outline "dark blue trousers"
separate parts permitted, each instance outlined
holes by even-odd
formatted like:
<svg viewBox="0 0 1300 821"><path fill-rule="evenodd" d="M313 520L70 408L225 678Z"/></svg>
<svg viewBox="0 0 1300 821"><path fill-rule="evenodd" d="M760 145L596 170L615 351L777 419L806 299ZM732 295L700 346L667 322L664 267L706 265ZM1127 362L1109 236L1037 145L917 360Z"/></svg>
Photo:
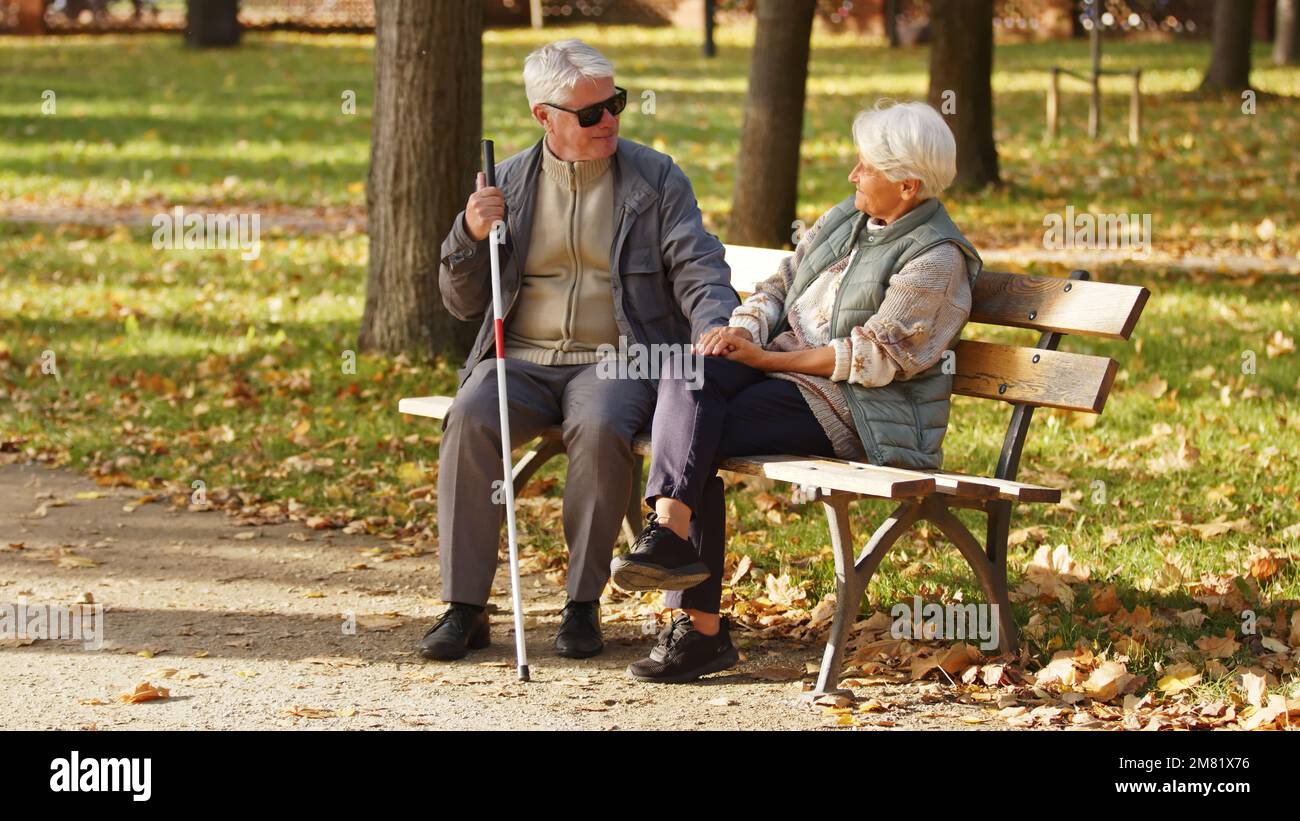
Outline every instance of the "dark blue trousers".
<svg viewBox="0 0 1300 821"><path fill-rule="evenodd" d="M834 456L833 446L797 386L790 381L770 378L765 372L718 356L703 357L703 380L699 387L681 377L680 362L660 381L652 426L652 451L645 500L652 508L656 497L667 495L691 507L690 537L710 571L709 579L687 590L666 592L666 602L670 607L716 613L720 610L726 538L725 506L722 481L717 475L719 462L730 457L789 453L816 456Z"/></svg>

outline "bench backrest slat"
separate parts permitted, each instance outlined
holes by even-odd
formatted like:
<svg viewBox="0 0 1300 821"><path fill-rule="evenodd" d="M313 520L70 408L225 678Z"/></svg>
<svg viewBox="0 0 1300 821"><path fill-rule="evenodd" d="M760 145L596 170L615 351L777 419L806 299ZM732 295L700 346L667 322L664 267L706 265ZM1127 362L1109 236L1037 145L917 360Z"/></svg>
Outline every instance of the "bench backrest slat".
<svg viewBox="0 0 1300 821"><path fill-rule="evenodd" d="M1150 293L1145 287L1043 276L1032 276L985 270L978 277L972 297L971 322L1028 328L1046 332L1087 335L1128 340Z"/></svg>
<svg viewBox="0 0 1300 821"><path fill-rule="evenodd" d="M782 260L793 252L774 249L734 245L725 245L725 259L732 272L731 284L743 297L753 292L758 283L775 274Z"/></svg>
<svg viewBox="0 0 1300 821"><path fill-rule="evenodd" d="M978 277L972 299L971 322L1128 340L1150 295L1148 289L1138 286L1016 274L985 269ZM743 296L753 292L758 283L775 273L780 263L791 252L775 249L726 245L726 259L732 270L732 285Z"/></svg>
<svg viewBox="0 0 1300 821"><path fill-rule="evenodd" d="M1045 333L1078 334L1128 340L1151 293L1144 287L1079 279L1015 274L986 269L979 275L973 295L970 322L1033 329ZM1101 413L1118 369L1114 359L964 339L957 346L954 393L1029 405ZM752 292L757 283L770 276L789 253L782 250L726 245L726 258L732 269L732 284L743 297Z"/></svg>
<svg viewBox="0 0 1300 821"><path fill-rule="evenodd" d="M1117 364L1112 358L963 339L956 348L953 393L1016 403L1098 413L1102 411L1116 374Z"/></svg>

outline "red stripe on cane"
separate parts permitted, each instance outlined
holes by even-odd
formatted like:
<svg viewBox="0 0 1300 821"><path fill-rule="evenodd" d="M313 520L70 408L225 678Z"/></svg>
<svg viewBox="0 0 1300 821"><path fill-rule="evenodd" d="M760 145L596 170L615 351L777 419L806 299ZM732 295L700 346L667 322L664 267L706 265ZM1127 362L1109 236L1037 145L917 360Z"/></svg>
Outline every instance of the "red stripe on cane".
<svg viewBox="0 0 1300 821"><path fill-rule="evenodd" d="M504 358L504 349L503 320L500 318L495 318L495 345L497 358Z"/></svg>

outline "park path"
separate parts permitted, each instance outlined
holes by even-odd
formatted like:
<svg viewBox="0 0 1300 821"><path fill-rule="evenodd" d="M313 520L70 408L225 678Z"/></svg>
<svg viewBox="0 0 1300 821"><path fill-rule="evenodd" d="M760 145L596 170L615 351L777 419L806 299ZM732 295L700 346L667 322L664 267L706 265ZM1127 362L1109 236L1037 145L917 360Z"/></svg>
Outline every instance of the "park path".
<svg viewBox="0 0 1300 821"><path fill-rule="evenodd" d="M1167 253L1154 250L1139 259L1126 250L1047 250L1040 245L1024 244L996 248L980 243L981 258L990 266L1013 264L1061 265L1089 269L1110 265L1139 265L1145 268L1175 267L1194 272L1217 272L1243 276L1254 274L1300 274L1300 258L1284 257L1271 259L1247 255ZM59 224L142 227L149 226L154 216L165 208L136 206L106 208L101 206L81 208L19 202L0 203L0 221L55 225ZM263 230L281 229L293 233L364 233L366 229L366 210L361 207L328 207L300 208L258 205L255 210L260 214L259 223Z"/></svg>
<svg viewBox="0 0 1300 821"><path fill-rule="evenodd" d="M743 660L739 667L694 686L646 685L627 679L623 668L649 651L648 620L606 622L607 651L592 660L574 661L556 657L551 648L564 592L541 571L523 577L532 683L515 681L508 579L500 573L494 591L493 646L457 663L425 662L412 651L440 608L437 552L396 558L402 546L373 537L307 529L299 524L245 527L223 513L173 510L165 500L125 510L143 491L101 487L75 471L15 463L0 465L0 604L68 605L89 599L104 607L104 646L95 652L77 640L0 640L0 729L262 729L266 728L609 729L812 729L836 727L839 716L799 703L808 664L820 659L820 645L738 636ZM939 684L881 684L859 695L879 700L883 711L859 717L861 723L882 727L968 729L1006 727L1000 722L972 726L959 720L980 708L936 695ZM125 704L117 698L146 682L170 691L165 699ZM355 635L343 632L344 613L356 617Z"/></svg>

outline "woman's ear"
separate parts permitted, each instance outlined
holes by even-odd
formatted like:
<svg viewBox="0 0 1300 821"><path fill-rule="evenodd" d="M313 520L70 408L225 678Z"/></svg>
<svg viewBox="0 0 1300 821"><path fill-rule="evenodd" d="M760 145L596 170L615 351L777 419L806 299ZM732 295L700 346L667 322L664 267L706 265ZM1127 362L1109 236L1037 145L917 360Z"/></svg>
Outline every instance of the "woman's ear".
<svg viewBox="0 0 1300 821"><path fill-rule="evenodd" d="M900 197L904 200L912 200L918 197L921 184L920 179L907 179L900 182Z"/></svg>

